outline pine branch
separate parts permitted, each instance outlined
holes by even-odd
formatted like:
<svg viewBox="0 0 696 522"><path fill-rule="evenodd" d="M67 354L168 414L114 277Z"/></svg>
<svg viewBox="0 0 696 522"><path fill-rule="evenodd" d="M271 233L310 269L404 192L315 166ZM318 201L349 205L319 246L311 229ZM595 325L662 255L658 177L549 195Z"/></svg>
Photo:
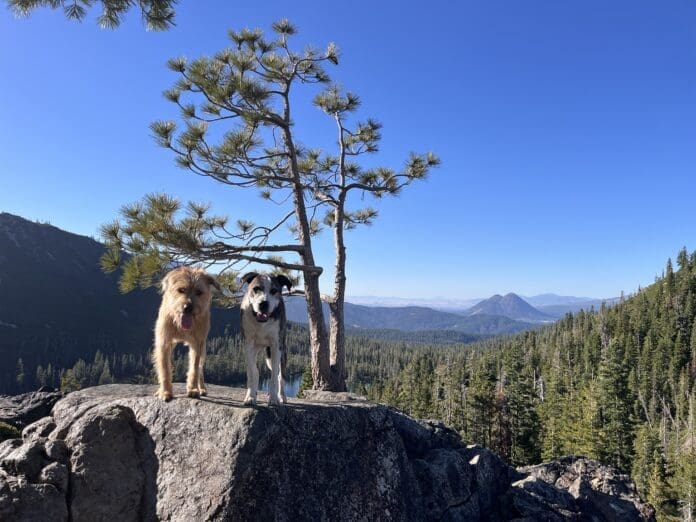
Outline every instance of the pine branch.
<svg viewBox="0 0 696 522"><path fill-rule="evenodd" d="M55 9L61 8L68 19L82 22L87 14L87 9L93 5L94 0L8 0L8 6L16 16L26 17L37 8L44 7ZM174 26L176 0L138 0L137 4L140 8L144 25L148 30L161 31L166 30ZM120 25L125 15L136 2L123 0L100 0L102 7L102 14L97 17L97 22L103 29L115 29Z"/></svg>

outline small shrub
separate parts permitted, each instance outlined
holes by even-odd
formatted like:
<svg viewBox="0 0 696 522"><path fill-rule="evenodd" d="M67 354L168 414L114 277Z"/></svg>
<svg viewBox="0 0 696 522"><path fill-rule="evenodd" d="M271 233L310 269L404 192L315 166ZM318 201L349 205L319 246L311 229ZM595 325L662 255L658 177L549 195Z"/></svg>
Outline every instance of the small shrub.
<svg viewBox="0 0 696 522"><path fill-rule="evenodd" d="M17 438L21 438L21 432L16 428L10 425L0 421L0 442L10 439Z"/></svg>

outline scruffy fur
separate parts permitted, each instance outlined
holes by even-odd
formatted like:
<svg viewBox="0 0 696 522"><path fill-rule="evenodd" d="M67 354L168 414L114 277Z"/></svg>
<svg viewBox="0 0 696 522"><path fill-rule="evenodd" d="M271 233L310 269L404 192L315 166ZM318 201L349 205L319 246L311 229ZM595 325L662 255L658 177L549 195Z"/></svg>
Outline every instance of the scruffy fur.
<svg viewBox="0 0 696 522"><path fill-rule="evenodd" d="M247 360L247 391L244 405L255 405L259 381L259 373L256 361L258 352L265 349L266 363L271 372L271 378L269 384L269 404L284 404L286 400L284 389L284 374L286 358L285 342L286 326L286 318L282 292L284 286L290 289L291 283L284 275L275 276L252 272L243 276L242 281L248 285L241 304L241 326Z"/></svg>
<svg viewBox="0 0 696 522"><path fill-rule="evenodd" d="M156 395L167 402L173 398L172 375L172 352L177 343L181 342L189 347L189 364L187 378L187 392L189 397L195 398L206 395L203 373L203 368L206 354L205 345L210 326L210 307L213 287L220 290L220 286L214 277L208 274L202 269L183 266L170 271L162 281L162 299L155 328L155 336L153 357L158 379L159 387Z"/></svg>

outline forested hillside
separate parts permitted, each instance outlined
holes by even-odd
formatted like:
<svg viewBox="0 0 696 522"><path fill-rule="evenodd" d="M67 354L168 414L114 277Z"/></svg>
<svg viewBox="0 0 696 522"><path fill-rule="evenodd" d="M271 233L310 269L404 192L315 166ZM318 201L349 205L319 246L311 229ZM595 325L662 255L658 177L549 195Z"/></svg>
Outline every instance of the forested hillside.
<svg viewBox="0 0 696 522"><path fill-rule="evenodd" d="M479 344L472 351L420 354L412 359L397 376L370 388L371 398L397 405L417 417L440 418L461 432L465 440L486 445L516 464L534 463L567 454L583 454L614 465L633 476L642 493L655 505L661 518L692 520L696 512L696 286L696 253L679 252L676 272L669 260L662 278L612 307L603 307L598 312L569 315L554 325L506 338L497 338Z"/></svg>
<svg viewBox="0 0 696 522"><path fill-rule="evenodd" d="M105 274L98 266L105 247L91 238L70 233L47 224L33 222L8 213L0 213L0 341L0 393L17 393L33 389L45 381L60 382L62 369L72 366L80 359L93 360L96 352L109 355L109 374L117 370L129 376L136 368L148 363L152 343L153 327L160 299L156 289L140 290L126 294L119 292L116 274ZM238 332L239 310L217 309L213 310L211 336L221 336L227 331Z"/></svg>

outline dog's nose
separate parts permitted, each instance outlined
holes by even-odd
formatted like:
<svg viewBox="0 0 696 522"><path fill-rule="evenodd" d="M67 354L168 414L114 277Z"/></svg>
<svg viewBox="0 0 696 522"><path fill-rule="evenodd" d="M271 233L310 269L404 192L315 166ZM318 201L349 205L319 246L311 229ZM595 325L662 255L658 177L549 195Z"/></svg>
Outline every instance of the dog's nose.
<svg viewBox="0 0 696 522"><path fill-rule="evenodd" d="M187 303L183 308L183 312L186 313L190 313L193 311L193 307L192 303Z"/></svg>
<svg viewBox="0 0 696 522"><path fill-rule="evenodd" d="M262 301L259 305L259 307L260 311L265 313L266 312L268 311L269 303L266 301Z"/></svg>

